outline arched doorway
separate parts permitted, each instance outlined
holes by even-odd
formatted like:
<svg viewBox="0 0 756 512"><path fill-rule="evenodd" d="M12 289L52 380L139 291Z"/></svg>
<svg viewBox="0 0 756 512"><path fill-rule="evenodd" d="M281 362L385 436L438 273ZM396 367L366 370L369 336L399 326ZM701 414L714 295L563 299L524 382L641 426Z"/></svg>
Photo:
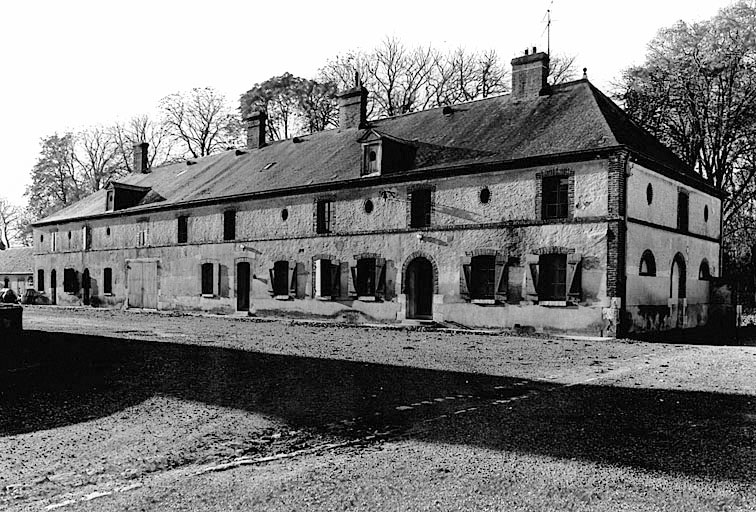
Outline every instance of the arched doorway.
<svg viewBox="0 0 756 512"><path fill-rule="evenodd" d="M82 301L84 305L90 305L90 293L91 285L90 274L88 269L84 269L82 277Z"/></svg>
<svg viewBox="0 0 756 512"><path fill-rule="evenodd" d="M50 275L50 303L54 305L57 303L57 280L56 269L52 269Z"/></svg>
<svg viewBox="0 0 756 512"><path fill-rule="evenodd" d="M685 260L681 253L677 253L673 260L671 273L670 290L670 298L675 299L681 299L686 297L686 267Z"/></svg>
<svg viewBox="0 0 756 512"><path fill-rule="evenodd" d="M432 320L432 310L434 287L434 271L432 263L426 257L418 256L411 261L406 269L405 276L405 290L407 298L407 308L406 318L413 319Z"/></svg>
<svg viewBox="0 0 756 512"><path fill-rule="evenodd" d="M672 308L671 315L675 323L674 328L682 328L685 326L686 286L686 265L684 257L681 253L677 253L673 259L670 277L670 300L672 304Z"/></svg>

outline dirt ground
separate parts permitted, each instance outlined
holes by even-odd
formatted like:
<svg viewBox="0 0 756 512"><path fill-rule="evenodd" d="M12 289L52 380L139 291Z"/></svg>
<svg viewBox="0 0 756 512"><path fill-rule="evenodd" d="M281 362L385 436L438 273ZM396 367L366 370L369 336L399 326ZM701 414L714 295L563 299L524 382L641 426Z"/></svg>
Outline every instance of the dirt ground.
<svg viewBox="0 0 756 512"><path fill-rule="evenodd" d="M415 331L238 318L167 315L106 310L31 307L24 309L25 335L0 345L0 510L751 510L756 510L756 347L750 346L619 341L494 336L441 331Z"/></svg>

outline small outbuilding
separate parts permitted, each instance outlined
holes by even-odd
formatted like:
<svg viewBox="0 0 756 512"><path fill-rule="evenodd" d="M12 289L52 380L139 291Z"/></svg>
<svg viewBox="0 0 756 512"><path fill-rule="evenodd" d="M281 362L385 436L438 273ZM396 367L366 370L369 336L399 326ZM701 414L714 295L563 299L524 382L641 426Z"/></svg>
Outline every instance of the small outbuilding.
<svg viewBox="0 0 756 512"><path fill-rule="evenodd" d="M19 248L11 248L0 251L0 288L9 288L21 298L27 288L33 288L34 284L33 273L34 259L33 248L29 247L23 247Z"/></svg>

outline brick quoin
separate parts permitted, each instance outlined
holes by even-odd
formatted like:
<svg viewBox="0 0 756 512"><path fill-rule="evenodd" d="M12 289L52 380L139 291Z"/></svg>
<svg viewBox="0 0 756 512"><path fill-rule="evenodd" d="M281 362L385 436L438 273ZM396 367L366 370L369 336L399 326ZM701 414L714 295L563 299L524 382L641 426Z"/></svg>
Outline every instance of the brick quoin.
<svg viewBox="0 0 756 512"><path fill-rule="evenodd" d="M626 228L624 220L626 208L626 165L629 153L625 150L619 150L609 156L608 165L608 211L610 219L607 228L607 297L620 297L624 307L625 297L625 276Z"/></svg>

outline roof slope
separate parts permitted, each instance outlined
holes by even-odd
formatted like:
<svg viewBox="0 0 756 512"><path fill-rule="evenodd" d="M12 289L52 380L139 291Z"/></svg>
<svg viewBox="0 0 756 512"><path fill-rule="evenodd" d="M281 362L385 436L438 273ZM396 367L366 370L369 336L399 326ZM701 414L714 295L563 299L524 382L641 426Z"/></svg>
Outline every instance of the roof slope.
<svg viewBox="0 0 756 512"><path fill-rule="evenodd" d="M333 129L283 141L273 142L264 147L239 154L233 150L199 159L191 163L183 162L154 168L151 173L129 175L120 182L150 188L163 199L163 205L339 182L360 178L361 150L360 139L370 130L412 143L417 149L415 169L437 169L452 165L510 161L542 156L604 149L626 145L670 168L686 173L683 163L652 136L630 121L629 117L584 79L552 87L551 94L517 101L506 95L454 105L450 115L444 115L441 108L370 121L368 129ZM101 190L37 223L44 224L105 213L105 191ZM148 208L147 203L117 213Z"/></svg>
<svg viewBox="0 0 756 512"><path fill-rule="evenodd" d="M33 274L33 248L29 247L22 247L20 248L11 248L4 250L0 250L0 274Z"/></svg>

